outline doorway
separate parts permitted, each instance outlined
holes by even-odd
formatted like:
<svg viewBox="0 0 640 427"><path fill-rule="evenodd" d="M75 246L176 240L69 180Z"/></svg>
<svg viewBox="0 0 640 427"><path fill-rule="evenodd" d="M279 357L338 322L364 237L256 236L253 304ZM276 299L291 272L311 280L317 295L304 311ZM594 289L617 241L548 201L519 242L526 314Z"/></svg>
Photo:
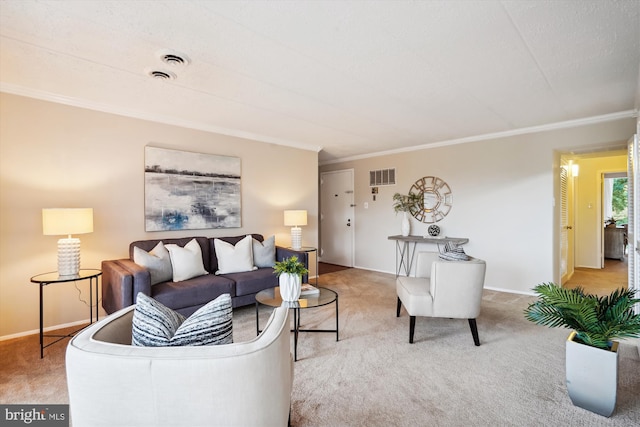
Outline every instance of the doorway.
<svg viewBox="0 0 640 427"><path fill-rule="evenodd" d="M319 258L320 262L349 267L353 267L354 251L354 234L355 220L354 215L355 211L354 198L354 169L327 172L320 174L320 245Z"/></svg>
<svg viewBox="0 0 640 427"><path fill-rule="evenodd" d="M561 188L561 192L567 191L575 200L569 204L574 208L567 210L570 214L566 223L561 220L561 231L564 231L564 225L574 226L570 233L561 233L561 237L574 237L568 244L574 248L575 265L567 279L561 281L566 288L584 287L585 292L608 296L615 289L629 287L628 276L629 272L628 259L623 247L623 240L617 243L615 257L611 251L611 235L625 235L626 229L622 224L627 222L626 156L624 152L611 152L609 153L593 153L579 157L574 156L570 157L572 163L579 166L579 175L568 181L575 186L567 188ZM615 224L607 227L613 216L619 224L617 228ZM561 258L563 247L561 238ZM562 194L561 201L566 198Z"/></svg>

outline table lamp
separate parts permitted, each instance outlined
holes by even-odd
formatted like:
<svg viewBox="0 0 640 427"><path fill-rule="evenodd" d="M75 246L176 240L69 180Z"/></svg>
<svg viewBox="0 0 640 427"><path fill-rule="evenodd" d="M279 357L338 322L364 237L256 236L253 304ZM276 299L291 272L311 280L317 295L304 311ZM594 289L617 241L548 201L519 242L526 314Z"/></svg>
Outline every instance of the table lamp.
<svg viewBox="0 0 640 427"><path fill-rule="evenodd" d="M72 238L72 234L83 234L93 232L93 208L46 208L42 209L43 235L67 235L67 237L58 240L58 251L57 255L58 267L58 274L61 276L73 276L78 274L80 269L80 238Z"/></svg>
<svg viewBox="0 0 640 427"><path fill-rule="evenodd" d="M298 226L303 226L307 225L307 210L284 210L284 226L291 226L291 245L294 250L300 250L302 245L302 229Z"/></svg>

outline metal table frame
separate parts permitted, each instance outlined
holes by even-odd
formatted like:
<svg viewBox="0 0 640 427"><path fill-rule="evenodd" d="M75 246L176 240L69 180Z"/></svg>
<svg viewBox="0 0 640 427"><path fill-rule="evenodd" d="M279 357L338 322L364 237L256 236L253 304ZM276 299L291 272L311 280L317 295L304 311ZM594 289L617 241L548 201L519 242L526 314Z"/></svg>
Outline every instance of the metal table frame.
<svg viewBox="0 0 640 427"><path fill-rule="evenodd" d="M90 324L93 324L93 291L95 285L95 300L96 304L95 317L96 323L99 319L99 309L98 278L102 275L102 271L98 269L81 269L78 275L72 276L59 276L57 272L50 272L34 276L29 280L33 283L39 284L39 318L40 359L44 358L44 349L68 337L72 337L78 332L87 327L85 326L65 335L52 334L44 335L44 295L43 290L45 286L56 283L73 282L85 280L89 280L90 300L89 298L90 318ZM44 337L53 337L58 339L44 346Z"/></svg>
<svg viewBox="0 0 640 427"><path fill-rule="evenodd" d="M280 296L279 287L264 290L256 294L256 320L257 336L261 331L259 325L259 308L260 304L266 305L272 307L287 306L294 312L294 329L290 332L294 332L294 361L297 361L297 352L298 336L299 332L311 332L332 333L336 333L336 341L339 341L339 298L338 293L328 288L318 287L321 293L317 296L323 295L325 296L330 292L329 298L321 303L309 305L308 301L313 301L313 296L305 298L301 297L298 301L290 302L283 302ZM334 303L335 301L335 315L336 325L335 329L300 329L300 310L310 308L320 307Z"/></svg>
<svg viewBox="0 0 640 427"><path fill-rule="evenodd" d="M439 252L440 250L440 245L449 242L453 242L459 244L463 244L468 243L469 239L465 238L441 237L442 238L431 237L394 235L387 238L390 240L394 240L396 243L396 259L395 263L396 267L396 277L398 277L403 269L406 276L409 276L411 271L416 249L417 243L425 243L436 244L438 247Z"/></svg>

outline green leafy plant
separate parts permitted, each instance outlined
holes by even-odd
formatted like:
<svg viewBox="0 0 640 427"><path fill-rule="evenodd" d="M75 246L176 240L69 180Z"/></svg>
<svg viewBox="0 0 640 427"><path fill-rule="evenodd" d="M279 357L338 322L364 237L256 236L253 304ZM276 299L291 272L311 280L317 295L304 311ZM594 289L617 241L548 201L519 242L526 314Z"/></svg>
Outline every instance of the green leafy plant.
<svg viewBox="0 0 640 427"><path fill-rule="evenodd" d="M640 315L634 313L633 308L640 300L635 297L635 290L625 289L617 289L609 295L600 297L592 294L585 294L582 288L569 289L561 287L553 283L545 283L537 286L533 289L539 296L538 300L528 306L525 310L525 318L537 324L552 327L563 327L575 330L578 341L589 346L605 349L610 348L611 341L616 338L625 338L640 337Z"/></svg>
<svg viewBox="0 0 640 427"><path fill-rule="evenodd" d="M408 195L404 195L396 192L393 196L393 208L395 213L402 212L411 212L419 208L423 202L422 198L420 194L410 193Z"/></svg>
<svg viewBox="0 0 640 427"><path fill-rule="evenodd" d="M282 261L276 261L274 267L274 273L279 277L281 274L286 273L302 276L308 273L308 270L303 263L299 261L297 256L290 256L292 257L286 258Z"/></svg>

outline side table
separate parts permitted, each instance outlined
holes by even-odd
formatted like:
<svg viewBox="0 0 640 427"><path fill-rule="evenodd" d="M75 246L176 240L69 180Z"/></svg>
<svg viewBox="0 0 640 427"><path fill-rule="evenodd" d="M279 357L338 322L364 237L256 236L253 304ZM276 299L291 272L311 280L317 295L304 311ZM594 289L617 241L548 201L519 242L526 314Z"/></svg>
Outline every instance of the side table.
<svg viewBox="0 0 640 427"><path fill-rule="evenodd" d="M339 322L338 295L335 291L322 287L318 287L319 293L314 295L304 296L297 301L289 302L283 302L280 294L279 287L275 287L258 292L255 297L256 301L256 317L257 335L261 332L259 325L259 305L262 304L272 307L286 306L293 310L294 316L294 356L294 361L297 361L297 354L298 332L327 332L336 334L336 341L339 341ZM300 310L309 308L320 307L331 303L335 303L335 315L336 325L335 329L300 329Z"/></svg>
<svg viewBox="0 0 640 427"><path fill-rule="evenodd" d="M29 280L33 283L39 284L39 322L40 348L41 360L44 355L44 348L48 347L68 337L72 337L76 333L84 328L84 327L65 335L44 335L44 318L43 307L44 303L43 292L44 287L51 284L69 282L73 282L85 280L89 280L90 300L89 298L90 318L90 324L93 324L93 288L95 285L95 294L96 310L95 321L98 322L99 311L98 304L99 300L98 287L98 277L102 275L102 271L98 269L81 269L77 275L69 276L59 276L57 272L50 272L34 276ZM44 346L44 337L57 337L58 339Z"/></svg>
<svg viewBox="0 0 640 427"><path fill-rule="evenodd" d="M315 273L316 273L314 286L318 288L319 274L319 266L318 253L318 249L314 247L304 247L304 246L299 249L295 249L291 247L287 247L287 249L296 250L294 251L304 252L308 254L311 253L315 252L316 268Z"/></svg>

